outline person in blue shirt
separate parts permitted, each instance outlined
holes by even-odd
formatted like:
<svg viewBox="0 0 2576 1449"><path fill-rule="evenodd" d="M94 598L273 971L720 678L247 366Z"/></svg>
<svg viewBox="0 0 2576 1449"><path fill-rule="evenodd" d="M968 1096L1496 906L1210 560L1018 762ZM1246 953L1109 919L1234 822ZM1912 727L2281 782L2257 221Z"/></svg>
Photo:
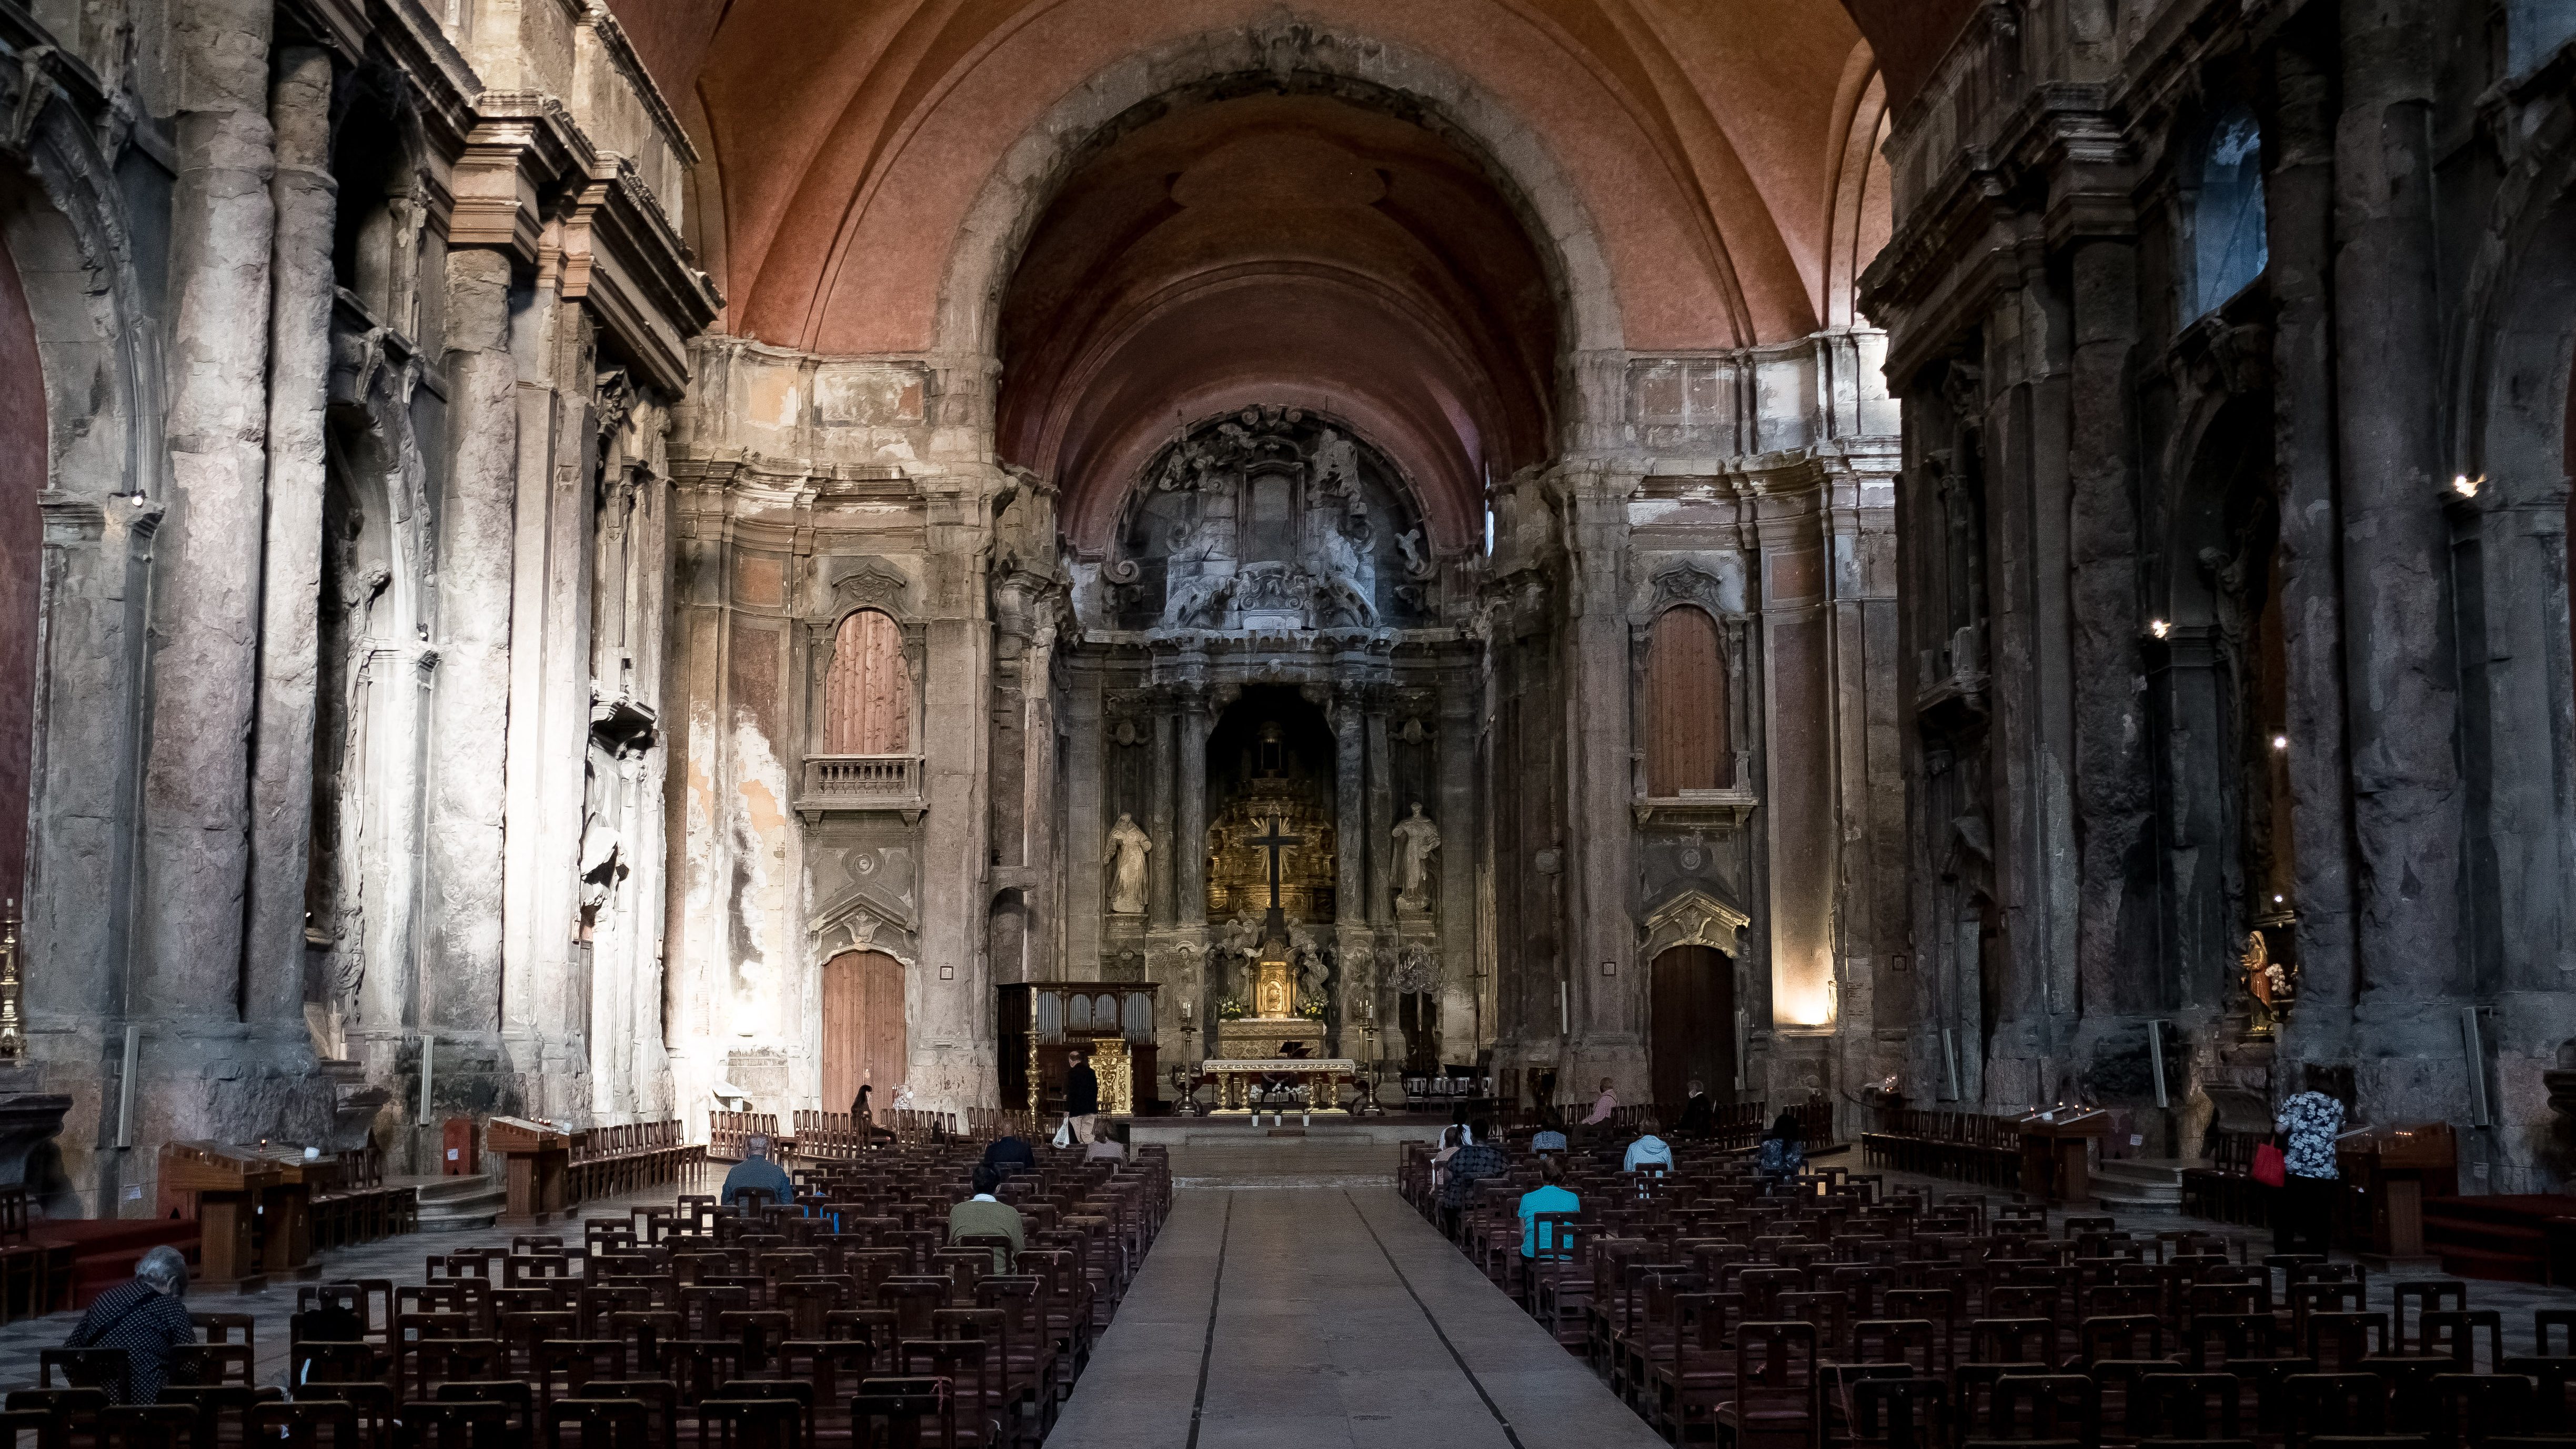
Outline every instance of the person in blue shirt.
<svg viewBox="0 0 2576 1449"><path fill-rule="evenodd" d="M1628 1146L1624 1159L1624 1170L1633 1173L1645 1166L1669 1171L1673 1164L1672 1152L1668 1144L1651 1130L1644 1132Z"/></svg>
<svg viewBox="0 0 2576 1449"><path fill-rule="evenodd" d="M745 1158L729 1171L721 1189L721 1203L734 1206L744 1190L757 1190L769 1192L774 1203L791 1205L795 1200L792 1180L780 1166L769 1158L770 1140L764 1136L752 1136L745 1140Z"/></svg>
<svg viewBox="0 0 2576 1449"><path fill-rule="evenodd" d="M1557 1225L1536 1223L1539 1214L1576 1212L1580 1205L1578 1195L1562 1186L1564 1170L1560 1160L1547 1156L1540 1161L1541 1186L1523 1194L1518 1201L1517 1213L1523 1228L1521 1255L1524 1261L1532 1260L1540 1251L1556 1251L1560 1246L1571 1248L1573 1235L1570 1229L1565 1233L1566 1242L1561 1245L1554 1241Z"/></svg>

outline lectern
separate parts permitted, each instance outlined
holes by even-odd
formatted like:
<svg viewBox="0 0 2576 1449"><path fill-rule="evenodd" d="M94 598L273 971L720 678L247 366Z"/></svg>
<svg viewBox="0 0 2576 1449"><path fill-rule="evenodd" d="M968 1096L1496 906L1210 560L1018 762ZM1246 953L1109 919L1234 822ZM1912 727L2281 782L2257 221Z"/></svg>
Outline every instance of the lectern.
<svg viewBox="0 0 2576 1449"><path fill-rule="evenodd" d="M2392 1259L2423 1257L2423 1200L2457 1195L2457 1152L2455 1131L2448 1123L2432 1122L2347 1134L2336 1141L2339 1172L2359 1201L2345 1200L2349 1211L2341 1236L2346 1247Z"/></svg>
<svg viewBox="0 0 2576 1449"><path fill-rule="evenodd" d="M504 1156L506 1200L503 1222L513 1226L540 1225L565 1214L571 1135L554 1123L498 1115L488 1120L486 1149Z"/></svg>
<svg viewBox="0 0 2576 1449"><path fill-rule="evenodd" d="M2028 1114L2016 1124L2021 1140L2021 1190L2026 1194L2070 1202L2090 1198L2088 1142L2108 1136L2110 1122L2109 1113L2096 1109L2064 1107Z"/></svg>

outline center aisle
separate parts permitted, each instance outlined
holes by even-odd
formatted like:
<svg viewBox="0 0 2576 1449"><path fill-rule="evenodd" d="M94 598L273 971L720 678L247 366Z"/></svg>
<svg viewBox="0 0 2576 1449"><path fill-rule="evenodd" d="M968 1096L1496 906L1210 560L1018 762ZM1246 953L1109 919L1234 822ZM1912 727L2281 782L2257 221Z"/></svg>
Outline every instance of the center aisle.
<svg viewBox="0 0 2576 1449"><path fill-rule="evenodd" d="M1182 1189L1171 1216L1048 1441L1048 1449L1317 1449L1327 1446L1449 1449L1453 1446L1660 1446L1663 1442L1386 1186Z"/></svg>

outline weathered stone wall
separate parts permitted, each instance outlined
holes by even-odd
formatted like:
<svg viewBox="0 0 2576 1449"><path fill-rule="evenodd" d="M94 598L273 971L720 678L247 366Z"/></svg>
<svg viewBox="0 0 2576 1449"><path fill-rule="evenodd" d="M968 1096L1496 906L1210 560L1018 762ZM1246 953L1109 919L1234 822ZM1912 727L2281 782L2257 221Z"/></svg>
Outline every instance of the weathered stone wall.
<svg viewBox="0 0 2576 1449"><path fill-rule="evenodd" d="M2571 312L2559 283L2557 191L2568 63L2492 45L2483 19L2415 0L2091 7L2012 3L1983 7L1890 135L1898 231L1863 283L1908 420L1897 529L1903 558L1913 932L1923 969L1910 1003L1909 1093L2004 1111L2074 1093L2141 1111L2153 1152L2196 1152L2207 1130L2255 1130L2312 1065L2353 1067L2359 1120L2466 1122L2464 1187L2517 1192L2563 1181L2570 1155L2538 1081L2575 1030L2563 983L2573 690L2565 660L2565 406ZM2231 110L2259 117L2266 267L2244 293L2201 306L2196 232L2224 224L2203 185L2214 127ZM2168 1115L2120 1067L2154 1020L2176 1023L2188 1048ZM2295 974L2286 1024L2249 992L2240 961L2251 933Z"/></svg>
<svg viewBox="0 0 2576 1449"><path fill-rule="evenodd" d="M599 5L475 6L476 34L451 38L418 6L242 1L211 5L51 7L0 22L0 228L30 296L50 421L29 855L23 884L30 1053L72 1105L48 1195L56 1210L154 1212L157 1148L172 1136L346 1143L371 1132L409 1166L412 1125L456 1111L523 1110L614 1121L672 1110L659 1039L662 598L668 509L660 434L685 381L678 342L711 321L717 299L680 255L673 212L690 148Z"/></svg>

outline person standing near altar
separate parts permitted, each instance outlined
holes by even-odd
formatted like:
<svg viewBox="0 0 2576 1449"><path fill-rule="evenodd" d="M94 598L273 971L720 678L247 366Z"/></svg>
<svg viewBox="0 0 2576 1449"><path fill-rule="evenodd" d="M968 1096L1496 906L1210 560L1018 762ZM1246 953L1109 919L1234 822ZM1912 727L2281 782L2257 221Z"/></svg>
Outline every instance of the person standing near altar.
<svg viewBox="0 0 2576 1449"><path fill-rule="evenodd" d="M1099 1108L1099 1080L1081 1052L1070 1054L1066 1083L1066 1113L1076 1143L1086 1146L1092 1142Z"/></svg>

